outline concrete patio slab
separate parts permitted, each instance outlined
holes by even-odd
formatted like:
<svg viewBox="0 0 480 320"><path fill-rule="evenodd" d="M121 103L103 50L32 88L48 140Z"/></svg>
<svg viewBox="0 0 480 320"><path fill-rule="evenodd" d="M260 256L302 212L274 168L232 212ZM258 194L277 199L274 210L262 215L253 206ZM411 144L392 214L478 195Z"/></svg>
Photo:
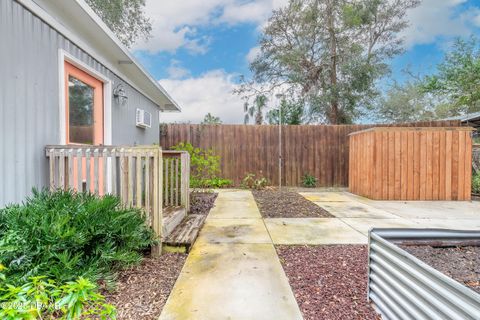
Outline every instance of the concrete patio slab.
<svg viewBox="0 0 480 320"><path fill-rule="evenodd" d="M207 219L205 224L201 231L197 242L204 243L272 243L262 219L247 219Z"/></svg>
<svg viewBox="0 0 480 320"><path fill-rule="evenodd" d="M281 320L301 320L302 316L296 302L274 248L272 244L212 244L200 245L196 243L190 254L160 317L160 320L215 320L219 319L242 320L251 319L268 320L272 319Z"/></svg>
<svg viewBox="0 0 480 320"><path fill-rule="evenodd" d="M369 229L374 227L381 228L422 228L414 221L400 218L390 219L383 219L361 218L341 218L342 221L356 230L367 236Z"/></svg>
<svg viewBox="0 0 480 320"><path fill-rule="evenodd" d="M464 230L480 230L480 220L466 219L411 219L414 221L422 228L434 228Z"/></svg>
<svg viewBox="0 0 480 320"><path fill-rule="evenodd" d="M368 205L408 219L450 219L454 220L461 219L467 219L480 220L480 202L454 201L383 201L373 201L368 201Z"/></svg>
<svg viewBox="0 0 480 320"><path fill-rule="evenodd" d="M314 202L330 202L347 201L351 201L351 198L343 192L300 192L302 193L298 193L307 199Z"/></svg>
<svg viewBox="0 0 480 320"><path fill-rule="evenodd" d="M289 245L299 245L304 244L309 245L332 244L367 244L367 237L363 235L346 224L339 219L335 218L266 218L265 224L274 244Z"/></svg>
<svg viewBox="0 0 480 320"><path fill-rule="evenodd" d="M366 218L385 219L389 219L398 218L400 217L393 214L362 203L357 201L345 201L343 202L313 202L317 205L323 208L329 212L336 217L343 218Z"/></svg>
<svg viewBox="0 0 480 320"><path fill-rule="evenodd" d="M252 218L261 219L261 215L253 198L254 197L245 197L241 200L231 200L231 198L219 195L215 203L215 207L211 210L207 218L208 219L218 219L233 218L237 219ZM237 201L243 201L241 206L231 203Z"/></svg>
<svg viewBox="0 0 480 320"><path fill-rule="evenodd" d="M219 191L218 189L218 195L217 199L223 200L244 201L253 200L253 196L251 192L249 190L237 189L223 189L225 190L220 189Z"/></svg>

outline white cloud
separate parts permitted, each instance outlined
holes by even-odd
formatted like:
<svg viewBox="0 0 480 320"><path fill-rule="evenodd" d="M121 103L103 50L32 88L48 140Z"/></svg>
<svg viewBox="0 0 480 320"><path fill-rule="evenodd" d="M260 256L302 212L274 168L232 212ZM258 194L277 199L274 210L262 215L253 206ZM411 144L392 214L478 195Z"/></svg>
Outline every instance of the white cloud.
<svg viewBox="0 0 480 320"><path fill-rule="evenodd" d="M147 41L139 41L134 48L136 50L143 50L153 54L163 51L174 52L179 48L183 47L193 53L198 53L202 54L206 53L211 39L205 37L197 34L196 27L215 25L221 23L225 23L231 25L242 23L255 23L259 25L263 25L270 15L272 10L286 4L289 0L166 0L147 0L146 7L146 15L152 19L152 37Z"/></svg>
<svg viewBox="0 0 480 320"><path fill-rule="evenodd" d="M273 8L272 5L274 4L270 1L260 1L245 2L233 3L225 7L223 13L220 18L220 21L232 24L245 22L249 22L253 23L260 24L267 20L270 15Z"/></svg>
<svg viewBox="0 0 480 320"><path fill-rule="evenodd" d="M475 17L473 19L473 24L474 22L475 26L480 27L480 9L476 9L478 10L474 10L474 13Z"/></svg>
<svg viewBox="0 0 480 320"><path fill-rule="evenodd" d="M408 49L417 44L430 44L442 39L460 36L466 36L470 34L476 17L473 10L461 13L457 12L458 7L466 2L466 0L423 0L419 6L409 11L407 15L410 25L402 34Z"/></svg>
<svg viewBox="0 0 480 320"><path fill-rule="evenodd" d="M247 61L250 63L254 61L256 57L260 54L261 50L259 46L257 46L252 48L251 48L248 53L246 57Z"/></svg>
<svg viewBox="0 0 480 320"><path fill-rule="evenodd" d="M170 79L182 79L190 76L190 74L191 74L189 70L181 66L181 65L180 61L173 59L172 59L170 63L170 65L167 69L167 72Z"/></svg>
<svg viewBox="0 0 480 320"><path fill-rule="evenodd" d="M235 75L228 74L221 70L214 70L197 77L192 77L184 79L165 79L158 81L171 95L178 102L182 109L182 113L162 113L160 117L162 122L185 122L200 123L208 112L216 116L220 117L223 123L243 123L243 102L240 96L233 94L233 90L238 86L234 81Z"/></svg>

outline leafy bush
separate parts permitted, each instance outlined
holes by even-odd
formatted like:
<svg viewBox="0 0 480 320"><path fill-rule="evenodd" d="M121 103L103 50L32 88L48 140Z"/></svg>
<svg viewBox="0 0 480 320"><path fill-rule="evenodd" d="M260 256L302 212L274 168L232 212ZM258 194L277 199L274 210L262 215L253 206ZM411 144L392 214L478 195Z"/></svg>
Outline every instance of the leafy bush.
<svg viewBox="0 0 480 320"><path fill-rule="evenodd" d="M256 175L252 173L248 173L243 179L241 184L243 188L260 190L265 188L268 184L268 180L264 177L262 176L256 177Z"/></svg>
<svg viewBox="0 0 480 320"><path fill-rule="evenodd" d="M190 187L195 188L218 188L227 187L233 185L233 180L219 178L218 175L220 172L220 157L216 155L212 149L204 149L195 147L191 144L182 142L172 147L173 150L182 151L187 151L190 155L190 164L191 170L190 183Z"/></svg>
<svg viewBox="0 0 480 320"><path fill-rule="evenodd" d="M116 319L116 313L115 307L105 302L105 298L97 292L97 285L84 278L80 278L62 285L57 285L55 281L48 280L43 276L32 277L25 283L19 286L8 283L5 274L0 272L1 279L0 284L0 318L8 320L27 319L77 319L94 317L100 319ZM5 270L4 266L0 265L0 269Z"/></svg>
<svg viewBox="0 0 480 320"><path fill-rule="evenodd" d="M190 186L193 188L222 188L229 187L233 185L233 181L229 179L225 179L216 177L209 179L191 179Z"/></svg>
<svg viewBox="0 0 480 320"><path fill-rule="evenodd" d="M316 187L317 183L317 179L313 176L308 173L306 173L302 178L302 185L305 187L312 188Z"/></svg>
<svg viewBox="0 0 480 320"><path fill-rule="evenodd" d="M89 194L68 191L40 192L34 190L33 197L29 198L21 205L13 205L0 210L0 261L8 268L7 275L13 283L23 283L33 276L44 276L59 282L71 281L79 277L83 277L93 281L102 279L111 284L118 269L138 263L142 257L142 251L155 242L153 232L146 226L141 212L137 209L123 208L118 198L111 196L99 197Z"/></svg>
<svg viewBox="0 0 480 320"><path fill-rule="evenodd" d="M472 180L472 192L476 193L480 193L480 173L477 173L473 175Z"/></svg>

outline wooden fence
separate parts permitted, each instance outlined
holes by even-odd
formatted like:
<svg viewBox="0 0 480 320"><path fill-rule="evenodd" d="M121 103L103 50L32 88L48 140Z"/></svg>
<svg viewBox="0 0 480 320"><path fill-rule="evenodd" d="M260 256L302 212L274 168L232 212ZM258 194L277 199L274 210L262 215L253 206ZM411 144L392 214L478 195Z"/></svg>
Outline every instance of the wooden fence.
<svg viewBox="0 0 480 320"><path fill-rule="evenodd" d="M160 135L160 144L165 150L181 142L191 142L195 147L212 148L221 158L221 177L232 179L237 186L247 173L262 174L273 184L278 184L279 176L279 127L272 125L207 125L181 124L167 124L161 126ZM282 126L282 185L297 186L301 185L303 175L309 173L317 178L319 187L348 187L348 157L349 153L348 134L375 126L376 125L303 125L299 126ZM398 126L435 127L444 126L460 126L460 121L441 121L394 125Z"/></svg>
<svg viewBox="0 0 480 320"><path fill-rule="evenodd" d="M127 147L93 146L46 146L46 154L49 159L50 189L71 189L84 192L88 191L100 195L110 194L117 195L126 206L142 208L147 222L152 228L157 236L161 238L162 222L162 151L158 146ZM153 253L157 256L161 251L160 245L152 249Z"/></svg>
<svg viewBox="0 0 480 320"><path fill-rule="evenodd" d="M471 200L472 149L471 128L465 127L458 128L374 128L350 134L350 168L349 191L376 200Z"/></svg>

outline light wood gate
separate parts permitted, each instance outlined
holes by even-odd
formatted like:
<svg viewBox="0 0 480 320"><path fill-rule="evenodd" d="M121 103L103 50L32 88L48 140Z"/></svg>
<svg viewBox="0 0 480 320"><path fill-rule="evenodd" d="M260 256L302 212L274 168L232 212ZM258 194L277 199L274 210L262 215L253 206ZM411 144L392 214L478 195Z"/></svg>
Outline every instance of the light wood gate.
<svg viewBox="0 0 480 320"><path fill-rule="evenodd" d="M467 127L447 128L384 128L380 127L357 132L350 134L349 175L349 188L350 192L378 200L471 200L472 148L471 128Z"/></svg>
<svg viewBox="0 0 480 320"><path fill-rule="evenodd" d="M162 168L163 164L161 147L155 146L118 147L113 146L46 146L46 154L49 159L50 189L69 189L84 192L89 192L99 195L110 194L118 196L125 206L142 208L148 225L153 229L157 237L161 239L162 224L163 182ZM157 255L161 253L161 244L153 249L153 254ZM83 176L82 172L87 174Z"/></svg>

